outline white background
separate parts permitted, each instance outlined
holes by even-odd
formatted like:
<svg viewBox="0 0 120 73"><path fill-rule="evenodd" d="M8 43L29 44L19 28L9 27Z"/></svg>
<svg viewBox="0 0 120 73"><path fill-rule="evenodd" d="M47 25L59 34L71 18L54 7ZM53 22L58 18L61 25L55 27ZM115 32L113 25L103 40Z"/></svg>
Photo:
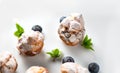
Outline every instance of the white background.
<svg viewBox="0 0 120 73"><path fill-rule="evenodd" d="M49 51L56 48L60 48L61 52L62 50L65 56L69 55L73 57L74 57L75 61L85 67L87 67L89 63L93 62L97 62L100 66L100 72L98 73L120 73L119 69L120 69L120 41L120 4L119 0L0 0L0 52L5 51L10 51L16 58L18 62L18 68L16 73L25 73L25 72L30 66L37 65L46 67L49 71L49 73L60 73L60 66L61 62L57 61L58 62L53 62L49 59L49 55L46 55L45 52ZM59 18L62 16L67 16L71 13L72 13L76 12L82 13L85 21L86 34L88 34L90 38L91 37L94 44L94 46L95 52L90 51L86 50L82 47L79 45L72 47L66 46L59 38L58 33L57 35L57 30L59 26ZM17 40L17 39L13 34L16 29L15 24L17 21L24 29L25 27L25 31L29 31L33 25L40 24L43 28L43 32L45 35L45 45L44 45L42 53L36 56L32 57L27 57L19 55L19 53L16 48Z"/></svg>

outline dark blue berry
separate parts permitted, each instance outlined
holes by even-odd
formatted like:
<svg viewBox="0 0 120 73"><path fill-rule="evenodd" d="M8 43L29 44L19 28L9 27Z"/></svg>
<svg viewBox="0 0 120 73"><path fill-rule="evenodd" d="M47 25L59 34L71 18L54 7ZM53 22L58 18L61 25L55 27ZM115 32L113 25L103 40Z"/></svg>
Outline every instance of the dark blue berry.
<svg viewBox="0 0 120 73"><path fill-rule="evenodd" d="M98 73L99 71L99 65L96 63L90 63L88 67L88 69L90 72L91 73Z"/></svg>
<svg viewBox="0 0 120 73"><path fill-rule="evenodd" d="M37 31L42 32L42 27L38 25L34 25L32 28L33 31Z"/></svg>
<svg viewBox="0 0 120 73"><path fill-rule="evenodd" d="M60 24L62 22L64 18L67 18L64 16L63 15L60 19Z"/></svg>
<svg viewBox="0 0 120 73"><path fill-rule="evenodd" d="M64 57L62 60L62 63L71 62L75 63L73 62L75 62L73 58L70 56L66 56L68 57Z"/></svg>

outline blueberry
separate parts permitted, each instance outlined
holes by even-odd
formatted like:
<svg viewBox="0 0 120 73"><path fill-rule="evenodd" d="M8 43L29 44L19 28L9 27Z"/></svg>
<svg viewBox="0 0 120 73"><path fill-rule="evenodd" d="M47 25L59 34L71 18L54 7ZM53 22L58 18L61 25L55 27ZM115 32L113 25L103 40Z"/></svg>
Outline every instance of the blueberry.
<svg viewBox="0 0 120 73"><path fill-rule="evenodd" d="M60 24L64 18L67 18L64 16L63 15L60 19Z"/></svg>
<svg viewBox="0 0 120 73"><path fill-rule="evenodd" d="M90 72L91 73L98 73L99 71L99 65L96 63L90 63L88 67L88 69Z"/></svg>
<svg viewBox="0 0 120 73"><path fill-rule="evenodd" d="M42 32L42 27L38 25L34 25L32 28L33 31L37 31Z"/></svg>
<svg viewBox="0 0 120 73"><path fill-rule="evenodd" d="M74 59L70 56L66 56L68 57L64 57L62 60L62 63L71 62L75 63L74 62Z"/></svg>

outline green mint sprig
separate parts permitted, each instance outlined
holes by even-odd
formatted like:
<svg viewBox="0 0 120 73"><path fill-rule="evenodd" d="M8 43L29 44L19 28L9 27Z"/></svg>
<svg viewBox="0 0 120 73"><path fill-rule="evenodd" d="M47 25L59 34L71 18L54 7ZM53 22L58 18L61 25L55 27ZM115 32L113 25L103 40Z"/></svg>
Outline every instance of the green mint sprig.
<svg viewBox="0 0 120 73"><path fill-rule="evenodd" d="M86 35L83 40L81 46L85 47L86 49L93 50L94 51L93 47L91 46L93 46L92 39L87 37L89 36L87 35Z"/></svg>
<svg viewBox="0 0 120 73"><path fill-rule="evenodd" d="M56 59L61 57L62 56L62 52L58 49L57 48L51 51L52 52L47 52L47 54L51 56L51 59L52 57L54 62Z"/></svg>

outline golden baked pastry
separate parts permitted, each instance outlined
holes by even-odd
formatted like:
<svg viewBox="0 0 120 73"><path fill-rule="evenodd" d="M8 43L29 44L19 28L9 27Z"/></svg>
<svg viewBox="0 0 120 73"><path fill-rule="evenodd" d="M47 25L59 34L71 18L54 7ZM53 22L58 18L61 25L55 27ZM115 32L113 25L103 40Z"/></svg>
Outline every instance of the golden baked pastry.
<svg viewBox="0 0 120 73"><path fill-rule="evenodd" d="M3 52L1 53L0 54L0 73L14 73L16 70L18 65L16 60L14 56L9 52Z"/></svg>
<svg viewBox="0 0 120 73"><path fill-rule="evenodd" d="M29 68L25 73L48 73L47 69L43 67L35 66L33 66Z"/></svg>
<svg viewBox="0 0 120 73"><path fill-rule="evenodd" d="M89 73L87 69L78 64L70 62L67 62L61 65L61 73Z"/></svg>
<svg viewBox="0 0 120 73"><path fill-rule="evenodd" d="M23 33L21 37L20 37L18 41L17 48L19 50L20 54L26 55L29 56L33 56L40 53L43 47L44 43L44 38L43 34L38 31L32 31L28 33Z"/></svg>
<svg viewBox="0 0 120 73"><path fill-rule="evenodd" d="M75 13L73 14L72 14L69 16L63 19L60 23L60 25L58 31L59 36L63 41L65 44L72 46L76 45L81 42L82 42L82 41L84 37L85 30L84 25L84 21L82 15L83 14Z"/></svg>

